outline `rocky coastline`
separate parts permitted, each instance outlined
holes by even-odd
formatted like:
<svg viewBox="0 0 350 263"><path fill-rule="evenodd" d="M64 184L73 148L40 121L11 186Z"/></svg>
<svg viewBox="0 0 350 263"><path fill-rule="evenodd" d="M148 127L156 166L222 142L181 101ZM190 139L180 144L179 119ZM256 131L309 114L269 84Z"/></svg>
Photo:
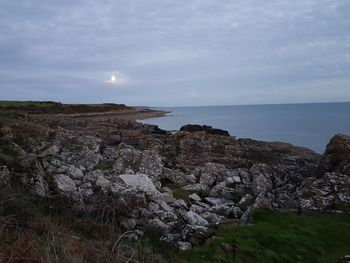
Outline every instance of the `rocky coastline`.
<svg viewBox="0 0 350 263"><path fill-rule="evenodd" d="M160 233L160 240L183 251L203 244L216 233L217 229L230 225L253 223L251 216L257 208L264 208L295 211L299 213L350 213L350 137L346 135L335 135L330 141L322 156L310 150L285 143L274 143L235 138L226 131L208 126L186 125L174 134L163 130L156 126L139 123L135 119L163 114L149 110L145 113L140 112L97 114L23 114L16 111L6 112L0 131L0 162L0 187L20 188L46 200L63 200L71 205L76 212L84 214L100 213L101 217L115 220L115 224L131 239L139 239L149 227Z"/></svg>

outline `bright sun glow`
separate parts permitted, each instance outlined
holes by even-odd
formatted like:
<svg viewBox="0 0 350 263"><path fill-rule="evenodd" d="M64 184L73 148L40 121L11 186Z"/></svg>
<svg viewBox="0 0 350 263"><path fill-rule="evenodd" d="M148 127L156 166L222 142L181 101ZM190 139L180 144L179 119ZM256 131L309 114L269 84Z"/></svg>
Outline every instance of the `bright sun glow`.
<svg viewBox="0 0 350 263"><path fill-rule="evenodd" d="M116 79L117 80L115 75L112 75L111 78L110 78L112 83L116 83Z"/></svg>

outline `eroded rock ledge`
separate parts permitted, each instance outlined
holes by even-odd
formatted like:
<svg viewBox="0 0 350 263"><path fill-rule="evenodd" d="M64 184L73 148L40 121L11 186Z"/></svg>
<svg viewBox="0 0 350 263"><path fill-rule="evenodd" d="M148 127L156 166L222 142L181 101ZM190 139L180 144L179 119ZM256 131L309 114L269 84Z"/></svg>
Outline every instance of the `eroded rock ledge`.
<svg viewBox="0 0 350 263"><path fill-rule="evenodd" d="M84 213L102 211L108 199L108 207L116 213L119 227L133 231L132 238L141 235L146 227L151 227L162 234L161 240L173 244L181 250L186 250L203 243L212 236L220 225L231 225L249 221L249 215L257 207L266 207L278 209L294 209L302 212L349 211L350 203L350 136L336 135L330 142L323 156L318 155L310 150L283 143L270 143L232 137L225 131L208 126L186 125L173 135L162 130L156 126L115 119L97 121L74 118L48 116L39 120L33 117L29 122L15 121L0 130L1 142L11 146L17 155L1 152L0 157L4 164L0 168L0 185L16 187L20 184L36 195L49 199L63 198L74 205L75 209ZM17 131L28 132L25 142L31 144L27 148L14 141ZM18 170L12 174L9 166L15 159Z"/></svg>

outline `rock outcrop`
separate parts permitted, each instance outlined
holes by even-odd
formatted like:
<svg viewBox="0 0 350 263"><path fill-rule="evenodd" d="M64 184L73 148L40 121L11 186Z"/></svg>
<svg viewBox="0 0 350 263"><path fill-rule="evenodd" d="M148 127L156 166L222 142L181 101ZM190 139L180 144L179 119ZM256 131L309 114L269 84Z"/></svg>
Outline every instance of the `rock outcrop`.
<svg viewBox="0 0 350 263"><path fill-rule="evenodd" d="M350 197L350 137L343 135L336 135L331 141L322 157L310 150L283 143L270 143L231 137L228 132L208 126L186 125L174 134L170 134L153 126L121 122L86 122L75 119L58 119L42 124L51 136L39 139L34 138L31 152L21 151L22 168L13 179L7 166L0 166L0 184L9 186L19 178L23 185L39 196L50 199L62 198L74 203L80 212L90 213L99 208L107 200L112 200L113 206L118 212L118 223L124 230L133 231L139 235L143 233L140 229L150 227L160 232L164 242L172 244L182 251L204 243L213 234L219 225L229 220L251 223L251 216L256 208L261 207L292 209L303 211L349 211ZM7 128L1 134L11 141L11 129Z"/></svg>

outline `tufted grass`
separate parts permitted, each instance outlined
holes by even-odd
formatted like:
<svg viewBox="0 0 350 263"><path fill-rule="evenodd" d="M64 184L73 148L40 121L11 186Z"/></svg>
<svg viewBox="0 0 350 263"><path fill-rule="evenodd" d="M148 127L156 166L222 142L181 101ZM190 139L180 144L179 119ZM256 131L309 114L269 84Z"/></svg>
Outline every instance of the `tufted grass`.
<svg viewBox="0 0 350 263"><path fill-rule="evenodd" d="M350 215L303 215L299 216L293 213L285 212L274 212L263 210L256 213L254 217L255 225L233 227L221 230L217 238L207 245L188 252L180 253L174 256L174 262L189 262L193 263L218 262L238 262L243 263L258 262L262 263L275 262L302 262L329 263L336 262L341 256L350 254Z"/></svg>
<svg viewBox="0 0 350 263"><path fill-rule="evenodd" d="M113 168L114 162L113 160L105 160L107 161L103 161L96 165L95 164L94 170L109 170Z"/></svg>

